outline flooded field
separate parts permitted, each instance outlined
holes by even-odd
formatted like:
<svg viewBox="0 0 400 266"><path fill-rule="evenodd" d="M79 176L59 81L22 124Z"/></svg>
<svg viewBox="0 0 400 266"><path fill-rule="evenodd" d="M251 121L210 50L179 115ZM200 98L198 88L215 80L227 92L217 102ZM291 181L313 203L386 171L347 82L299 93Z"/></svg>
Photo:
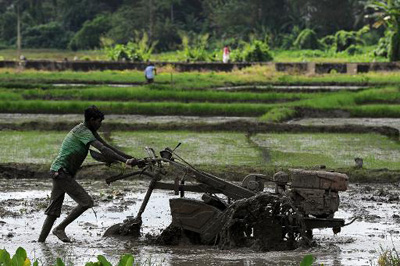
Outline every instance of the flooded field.
<svg viewBox="0 0 400 266"><path fill-rule="evenodd" d="M399 196L399 187L395 185L362 185L352 184L348 191L341 193L341 204L335 216L349 221L354 217L361 217L352 224L343 228L341 233L334 235L331 230L314 230L314 238L318 245L312 248L281 252L256 252L245 249L221 250L212 246L159 246L149 245L144 236L147 234L156 235L171 222L168 199L175 197L171 191L155 191L143 216L142 239L123 239L103 238L102 235L109 226L120 222L128 216L135 216L145 192L147 181L118 181L109 187L102 181L80 180L84 187L88 189L95 200L96 204L93 210L89 210L81 217L67 228L67 232L75 242L68 244L61 243L55 236L50 235L44 245L36 242L44 217L43 212L47 204L51 184L49 180L36 180L0 179L0 246L12 253L20 246L26 249L30 258L38 258L42 265L52 265L59 256L68 265L82 265L88 261L95 261L97 255L103 255L114 264L123 253L130 253L148 265L294 265L298 265L305 254L312 254L317 258L317 262L326 265L376 265L380 249L400 248L400 233L398 228L400 223ZM67 197L61 218L75 206L74 202ZM201 194L187 193L185 197L200 198Z"/></svg>
<svg viewBox="0 0 400 266"><path fill-rule="evenodd" d="M353 125L376 126L386 126L395 128L400 130L400 118L304 118L302 119L289 121L288 123L293 124L306 125L304 126L313 125Z"/></svg>

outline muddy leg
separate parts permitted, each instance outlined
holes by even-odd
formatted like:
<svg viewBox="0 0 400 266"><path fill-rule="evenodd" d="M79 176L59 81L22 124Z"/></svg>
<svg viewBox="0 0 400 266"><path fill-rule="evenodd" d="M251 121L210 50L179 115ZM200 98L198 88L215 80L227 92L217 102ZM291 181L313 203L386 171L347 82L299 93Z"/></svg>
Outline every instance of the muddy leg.
<svg viewBox="0 0 400 266"><path fill-rule="evenodd" d="M39 237L38 242L45 242L46 239L54 223L57 218L57 216L49 215L48 214L43 224L41 232Z"/></svg>
<svg viewBox="0 0 400 266"><path fill-rule="evenodd" d="M78 205L77 207L73 209L71 213L52 231L53 234L58 237L61 241L66 242L71 242L71 241L67 236L65 232L65 228L72 222L79 217L82 213L88 209L89 208Z"/></svg>

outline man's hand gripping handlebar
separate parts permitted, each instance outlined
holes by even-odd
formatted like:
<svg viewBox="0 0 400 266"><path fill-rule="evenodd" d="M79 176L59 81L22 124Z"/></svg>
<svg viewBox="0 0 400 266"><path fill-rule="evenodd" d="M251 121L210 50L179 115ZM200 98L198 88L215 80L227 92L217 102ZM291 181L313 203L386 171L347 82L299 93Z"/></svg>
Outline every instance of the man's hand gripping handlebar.
<svg viewBox="0 0 400 266"><path fill-rule="evenodd" d="M126 161L126 165L134 167L132 166L138 166L138 168L142 168L146 166L146 161L145 159L141 159L131 158Z"/></svg>

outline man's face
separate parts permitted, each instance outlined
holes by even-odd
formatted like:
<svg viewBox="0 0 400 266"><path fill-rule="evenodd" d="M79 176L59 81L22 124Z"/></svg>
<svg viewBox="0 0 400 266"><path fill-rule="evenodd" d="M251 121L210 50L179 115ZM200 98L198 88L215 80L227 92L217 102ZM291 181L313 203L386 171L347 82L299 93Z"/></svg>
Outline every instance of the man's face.
<svg viewBox="0 0 400 266"><path fill-rule="evenodd" d="M91 118L89 122L90 122L89 125L90 129L95 130L93 131L97 131L101 126L102 120L101 118L96 118L98 119Z"/></svg>

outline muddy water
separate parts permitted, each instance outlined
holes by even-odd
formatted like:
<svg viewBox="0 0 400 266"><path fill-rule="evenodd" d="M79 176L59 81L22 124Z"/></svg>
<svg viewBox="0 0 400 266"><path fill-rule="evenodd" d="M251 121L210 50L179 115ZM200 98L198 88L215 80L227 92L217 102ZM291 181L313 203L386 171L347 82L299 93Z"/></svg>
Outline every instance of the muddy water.
<svg viewBox="0 0 400 266"><path fill-rule="evenodd" d="M315 248L283 252L267 252L257 253L250 250L239 249L233 250L221 250L208 246L149 246L145 238L137 239L124 239L102 238L102 234L110 226L123 220L127 216L134 216L139 208L146 189L146 182L129 181L125 182L118 181L109 187L101 181L80 181L90 191L97 204L94 209L87 212L67 228L67 232L75 242L66 245L50 235L44 245L36 242L44 217L43 213L50 190L50 183L36 180L1 180L0 182L0 246L12 253L20 246L26 249L30 258L38 258L43 265L50 265L58 257L68 264L81 265L88 261L95 261L97 255L104 255L115 264L122 253L131 253L141 261L151 265L298 265L305 254L312 254L317 257L317 262L327 265L366 265L375 264L381 247L385 248L400 247L399 223L400 219L399 200L398 196L399 188L392 185L351 185L350 190L341 194L341 205L336 217L342 217L348 220L356 216L360 216L359 220L344 228L340 234L335 235L329 230L314 230L314 237L318 244ZM169 211L168 199L175 197L171 191L155 191L143 216L143 235L149 234L156 235L171 222ZM63 214L74 208L74 202L67 197L64 205ZM186 197L199 198L201 195L187 193Z"/></svg>

